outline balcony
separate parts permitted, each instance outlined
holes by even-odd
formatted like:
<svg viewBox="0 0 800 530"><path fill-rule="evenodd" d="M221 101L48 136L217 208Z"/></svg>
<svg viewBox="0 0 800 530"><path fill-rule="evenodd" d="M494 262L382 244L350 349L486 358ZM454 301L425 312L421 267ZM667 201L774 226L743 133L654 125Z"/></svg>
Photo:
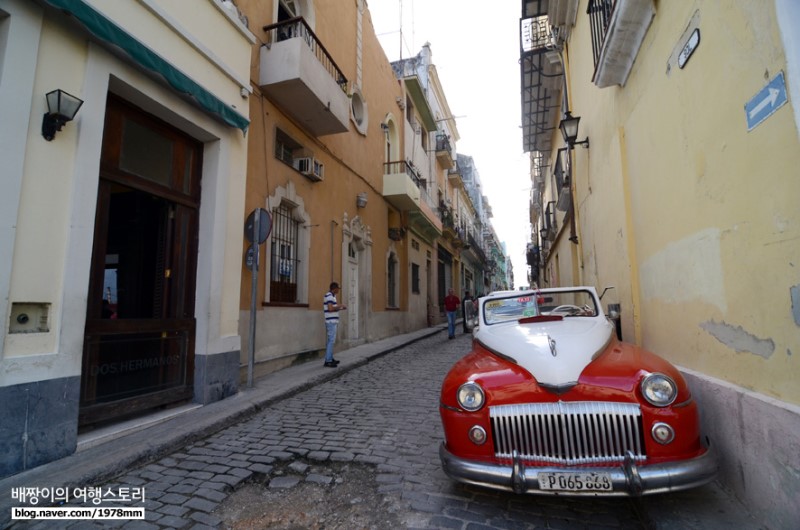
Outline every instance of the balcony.
<svg viewBox="0 0 800 530"><path fill-rule="evenodd" d="M441 221L430 206L430 199L427 194L423 180L412 165L407 160L384 163L383 195L389 203L402 212L407 212L409 225L419 235L430 242L441 234L442 228Z"/></svg>
<svg viewBox="0 0 800 530"><path fill-rule="evenodd" d="M468 234L468 247L470 250L476 257L479 262L483 264L487 263L487 258L485 253L482 248L481 244L474 238L472 234Z"/></svg>
<svg viewBox="0 0 800 530"><path fill-rule="evenodd" d="M436 138L436 144L435 151L436 157L444 169L448 169L449 170L454 168L456 164L453 154L449 138L445 133L437 133Z"/></svg>
<svg viewBox="0 0 800 530"><path fill-rule="evenodd" d="M383 194L387 201L401 211L412 211L420 209L421 195L421 180L415 169L406 161L397 161L384 163Z"/></svg>
<svg viewBox="0 0 800 530"><path fill-rule="evenodd" d="M558 38L552 30L548 17L546 5L542 4L531 18L523 19L520 26L521 44L521 54L520 58L522 109L523 148L525 152L537 151L548 152L552 149L553 134L557 127L560 111L564 70L556 44Z"/></svg>
<svg viewBox="0 0 800 530"><path fill-rule="evenodd" d="M590 21L595 68L593 79L595 85L602 88L618 85L624 85L649 27L655 14L654 0L590 0L587 9Z"/></svg>
<svg viewBox="0 0 800 530"><path fill-rule="evenodd" d="M456 248L462 247L466 244L462 228L457 224L455 214L452 208L443 202L439 205L439 209L443 227L442 234L445 240L449 241L452 246Z"/></svg>
<svg viewBox="0 0 800 530"><path fill-rule="evenodd" d="M261 47L259 85L269 98L306 128L312 135L317 136L346 132L349 125L349 114L348 81L328 52L301 16L262 28L267 34L266 43Z"/></svg>
<svg viewBox="0 0 800 530"><path fill-rule="evenodd" d="M448 171L447 174L448 181L455 189L459 188L463 189L465 187L462 174L457 164L454 164L453 168Z"/></svg>

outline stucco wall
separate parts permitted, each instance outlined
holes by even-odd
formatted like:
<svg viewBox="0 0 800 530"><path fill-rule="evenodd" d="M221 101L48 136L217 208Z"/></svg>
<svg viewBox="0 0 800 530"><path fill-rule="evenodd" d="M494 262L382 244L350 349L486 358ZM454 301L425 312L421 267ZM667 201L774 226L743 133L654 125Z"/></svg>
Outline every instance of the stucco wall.
<svg viewBox="0 0 800 530"><path fill-rule="evenodd" d="M787 56L785 28L796 28L798 12L786 2L719 2L698 0L690 2L657 2L657 8L624 87L597 88L589 80L594 69L588 17L580 12L569 41L571 111L581 117L581 135L589 135L592 147L578 161L578 198L585 279L596 275L597 283L629 286L633 312L623 308L624 339L633 340L685 368L703 414L706 431L720 450L722 479L772 527L788 527L798 519L796 497L800 465L798 461L800 346L800 282L797 274L800 234L800 179L795 178L800 161L797 107L791 96L797 74L796 49ZM745 105L783 71L789 101L749 132ZM682 69L676 60L688 32L698 27L702 39ZM776 6L783 17L779 27Z"/></svg>
<svg viewBox="0 0 800 530"><path fill-rule="evenodd" d="M341 283L340 302L358 300L357 330L350 326L351 308L341 314L338 348L426 326L426 293L412 294L410 255L419 253L411 248L410 233L400 242L388 240L389 221L407 225L404 215L387 204L382 195L386 138L379 124L391 117L398 129L398 145L391 146L394 152L403 153L404 93L374 33L365 2L319 2L296 2L302 15L313 27L314 33L347 78L351 91L358 91L366 109L366 123L358 126L351 118L348 132L315 137L294 120L289 112L273 103L257 86L249 104L253 123L249 133L248 174L245 212L257 207L272 208L291 195L290 203L303 210L301 242L308 245L307 255L302 255L302 271L298 276L298 305L293 307L269 302L269 238L263 247L256 307L258 312L255 351L256 363L294 354L324 350L325 342L321 302L331 280ZM325 165L325 178L319 182L313 182L274 157L275 131L279 128ZM247 17L252 31L260 35L262 26L275 22L276 3L245 0L237 3ZM241 298L239 330L245 337L248 333L251 282L249 272L245 271L240 291ZM391 252L398 260L397 308L388 309L387 262ZM348 243L351 237L358 241L358 293L351 293ZM356 196L366 194L367 206L357 207ZM416 258L421 270L421 287L425 289L424 262ZM247 344L240 357L243 364L247 362ZM253 47L253 56L258 56L260 43ZM298 332L297 322L303 322L303 333ZM255 63L252 78L259 79Z"/></svg>
<svg viewBox="0 0 800 530"><path fill-rule="evenodd" d="M792 295L797 291L796 257L800 235L800 213L795 200L800 194L800 182L792 173L800 162L797 131L791 101L748 133L744 105L775 75L788 69L772 4L699 2L660 4L625 85L601 90L588 83L571 80L573 112L582 116L581 131L593 140L588 155L579 166L579 201L581 205L584 263L595 264L600 284L622 283L633 286L633 300L641 312L640 324L623 310L625 330L641 325L642 344L682 365L792 403L800 403L800 387L795 384L800 337ZM702 33L700 44L683 69L669 63L683 33L694 16ZM569 49L591 49L587 17L579 17ZM572 53L571 71L592 71L591 55ZM630 271L618 257L621 240L626 240L632 261ZM630 196L629 210L625 210L625 192Z"/></svg>
<svg viewBox="0 0 800 530"><path fill-rule="evenodd" d="M209 402L236 391L226 359L238 355L240 344L238 330L240 263L238 256L244 188L246 142L243 133L208 114L122 56L110 53L104 40L92 38L61 11L36 3L12 0L2 3L4 29L8 30L0 76L14 112L4 114L3 130L13 131L13 155L0 185L4 215L0 235L0 312L5 324L0 352L0 389L11 405L2 420L9 428L3 442L9 453L1 473L13 473L71 453L76 445L84 335L106 103L111 92L204 143L195 304L196 328L195 348L196 366L203 368L194 379L197 402ZM192 80L218 99L237 104L243 101L237 77L247 80L248 61L227 61L228 56L250 51L250 35L239 27L215 36L192 23L215 16L214 24L236 26L210 1L197 9L198 20L185 17L185 26L149 18L159 2L108 4L117 13L112 18L123 31L144 16L149 23L136 27L135 35L143 47L193 42L174 57L166 50L163 56L192 65ZM46 112L45 94L58 87L85 101L74 119L49 142L41 134L42 115ZM8 325L12 304L32 302L47 305L47 329L27 333L11 333ZM219 43L219 54L212 56L200 50L205 39ZM87 9L86 5L76 4L75 10Z"/></svg>

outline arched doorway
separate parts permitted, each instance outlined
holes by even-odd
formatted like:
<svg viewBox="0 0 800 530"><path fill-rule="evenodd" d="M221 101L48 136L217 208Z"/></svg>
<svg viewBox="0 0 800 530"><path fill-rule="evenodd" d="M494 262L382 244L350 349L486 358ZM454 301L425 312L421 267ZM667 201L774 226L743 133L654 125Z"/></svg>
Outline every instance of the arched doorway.
<svg viewBox="0 0 800 530"><path fill-rule="evenodd" d="M371 303L371 262L372 242L369 228L364 225L360 216L356 216L350 222L345 214L343 226L342 285L347 289L344 293L347 307L347 324L345 328L345 340L352 344L365 342L367 333L367 316Z"/></svg>

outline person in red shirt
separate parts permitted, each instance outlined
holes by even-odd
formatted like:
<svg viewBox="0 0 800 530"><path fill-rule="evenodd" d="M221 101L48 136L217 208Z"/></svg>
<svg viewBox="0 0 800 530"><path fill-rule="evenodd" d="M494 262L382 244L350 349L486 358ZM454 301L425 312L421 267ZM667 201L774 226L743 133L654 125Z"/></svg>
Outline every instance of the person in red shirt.
<svg viewBox="0 0 800 530"><path fill-rule="evenodd" d="M448 291L448 295L444 299L444 303L448 324L448 339L455 339L455 326L456 312L460 305L460 300L454 293L454 291L451 287Z"/></svg>

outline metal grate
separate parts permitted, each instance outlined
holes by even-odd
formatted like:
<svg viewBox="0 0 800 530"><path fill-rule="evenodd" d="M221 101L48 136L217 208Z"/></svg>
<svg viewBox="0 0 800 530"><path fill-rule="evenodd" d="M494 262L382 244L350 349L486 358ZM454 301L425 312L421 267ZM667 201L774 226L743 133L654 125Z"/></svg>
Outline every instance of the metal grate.
<svg viewBox="0 0 800 530"><path fill-rule="evenodd" d="M490 414L495 454L498 458L511 458L515 450L522 460L548 464L560 464L569 465L618 463L624 461L628 451L633 453L635 461L643 461L646 457L642 435L641 414L639 404L604 402L559 402L555 403L508 405L490 407Z"/></svg>
<svg viewBox="0 0 800 530"><path fill-rule="evenodd" d="M293 208L286 203L281 203L279 207L273 209L272 216L273 227L272 231L270 281L270 302L297 303L297 273L299 261L297 257L299 222L293 218Z"/></svg>
<svg viewBox="0 0 800 530"><path fill-rule="evenodd" d="M594 65L596 69L602 50L603 46L608 30L610 20L616 6L617 0L590 0L587 7L587 13L590 17L590 26L592 41Z"/></svg>

